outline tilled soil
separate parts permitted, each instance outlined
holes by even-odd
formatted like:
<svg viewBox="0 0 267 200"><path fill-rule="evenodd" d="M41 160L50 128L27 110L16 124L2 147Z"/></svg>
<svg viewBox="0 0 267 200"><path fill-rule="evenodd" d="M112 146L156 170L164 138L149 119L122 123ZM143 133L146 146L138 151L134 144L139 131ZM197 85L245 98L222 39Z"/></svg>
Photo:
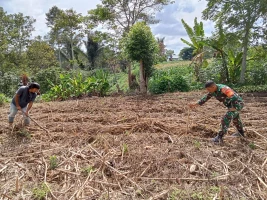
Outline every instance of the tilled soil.
<svg viewBox="0 0 267 200"><path fill-rule="evenodd" d="M7 125L8 105L0 108L0 199L39 199L43 196L48 199L93 199L129 200L134 199L250 199L267 199L267 135L266 131L267 121L267 97L244 94L245 107L240 114L246 128L246 139L229 137L236 129L231 125L223 145L215 145L210 142L211 137L215 137L219 128L220 120L226 111L222 104L213 99L203 106L191 111L188 110L187 104L200 98L205 92L194 92L192 93L177 93L146 97L138 96L112 97L101 98L93 97L61 102L35 103L30 115L44 130L32 122L30 127L26 128L22 127L22 117L17 114L14 130Z"/></svg>

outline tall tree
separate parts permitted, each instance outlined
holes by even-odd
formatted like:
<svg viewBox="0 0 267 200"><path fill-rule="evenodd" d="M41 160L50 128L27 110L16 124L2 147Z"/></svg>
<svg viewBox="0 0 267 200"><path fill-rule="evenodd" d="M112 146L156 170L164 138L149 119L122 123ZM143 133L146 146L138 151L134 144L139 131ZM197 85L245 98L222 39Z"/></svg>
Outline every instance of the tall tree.
<svg viewBox="0 0 267 200"><path fill-rule="evenodd" d="M157 38L157 40L159 47L159 52L160 56L164 56L166 52L165 46L166 47L164 43L165 39L165 37L161 37L163 38Z"/></svg>
<svg viewBox="0 0 267 200"><path fill-rule="evenodd" d="M98 39L91 34L88 34L87 36L87 40L85 44L86 45L87 55L89 61L91 65L91 68L94 69L95 67L96 60L99 55L101 46L100 47L100 43L96 40Z"/></svg>
<svg viewBox="0 0 267 200"><path fill-rule="evenodd" d="M158 53L158 46L157 42L152 33L150 28L143 22L138 22L131 28L129 33L127 35L125 45L125 49L126 53L132 61L136 61L140 63L140 89L141 93L145 94L147 91L147 87L148 79L151 74L152 69L155 59L155 54Z"/></svg>
<svg viewBox="0 0 267 200"><path fill-rule="evenodd" d="M203 23L201 22L197 23L197 18L194 19L194 25L192 29L182 18L182 23L186 31L191 42L188 41L182 38L181 39L183 42L194 49L193 53L194 55L193 62L194 60L194 67L195 75L198 82L200 78L200 69L202 65L203 61L204 47L204 36L205 36L204 32Z"/></svg>
<svg viewBox="0 0 267 200"><path fill-rule="evenodd" d="M45 41L39 40L38 39L33 41L32 41L30 45L28 46L27 53L28 66L33 70L36 71L50 67L57 66L58 64L57 60L56 59L54 49L48 45Z"/></svg>
<svg viewBox="0 0 267 200"><path fill-rule="evenodd" d="M2 72L3 63L5 59L5 56L7 52L8 48L8 38L9 34L7 33L8 21L7 13L4 11L2 7L0 7L0 39L1 37L0 44L0 63L1 69L0 69Z"/></svg>
<svg viewBox="0 0 267 200"><path fill-rule="evenodd" d="M175 55L174 52L174 50L166 50L166 55L171 62L173 59L173 55Z"/></svg>
<svg viewBox="0 0 267 200"><path fill-rule="evenodd" d="M190 47L185 47L182 49L181 50L179 54L179 57L183 59L184 60L191 60L193 58L193 54L194 48Z"/></svg>
<svg viewBox="0 0 267 200"><path fill-rule="evenodd" d="M55 22L60 16L63 11L56 6L53 6L51 9L50 8L48 13L46 13L46 22L47 20L46 24L48 27L53 28L55 24Z"/></svg>
<svg viewBox="0 0 267 200"><path fill-rule="evenodd" d="M50 34L51 38L55 41L60 45L65 45L65 49L70 49L70 59L69 59L72 66L73 68L75 59L74 50L74 44L76 40L81 40L83 36L83 30L82 32L83 26L82 27L83 19L83 18L81 14L76 12L72 9L66 10L61 10L56 7L52 7L46 15L47 17L47 25L51 28L51 32Z"/></svg>
<svg viewBox="0 0 267 200"><path fill-rule="evenodd" d="M118 37L119 38L123 35L128 33L130 29L136 22L140 21L144 21L150 24L154 24L160 22L155 17L156 12L162 10L164 5L167 5L174 2L171 0L101 0L101 4L97 5L97 8L92 10L88 11L89 19L97 23L101 23L109 29L114 31L115 33L114 37ZM131 66L128 62L128 76L129 88L131 88Z"/></svg>
<svg viewBox="0 0 267 200"><path fill-rule="evenodd" d="M203 12L203 18L212 20L217 23L221 23L227 28L234 31L234 32L239 33L242 40L243 51L242 66L240 78L240 82L244 84L245 78L247 55L248 48L252 34L250 33L257 28L263 25L264 20L261 19L266 18L266 14L267 8L265 0L233 0L229 1L225 0L208 0L207 8Z"/></svg>
<svg viewBox="0 0 267 200"><path fill-rule="evenodd" d="M173 2L170 0L141 0L143 1L137 0L101 0L101 4L97 5L97 8L89 11L88 14L91 19L96 22L103 22L108 28L113 30L122 34L125 32L127 33L134 24L140 20L144 21L150 24L158 23L159 21L155 19L155 11L159 11L162 10L163 6Z"/></svg>
<svg viewBox="0 0 267 200"><path fill-rule="evenodd" d="M36 21L33 18L28 16L24 16L22 13L8 14L2 9L0 9L0 47L0 61L1 67L5 68L5 66L11 67L22 68L26 67L26 62L25 51L31 39L32 31L34 31L33 23Z"/></svg>

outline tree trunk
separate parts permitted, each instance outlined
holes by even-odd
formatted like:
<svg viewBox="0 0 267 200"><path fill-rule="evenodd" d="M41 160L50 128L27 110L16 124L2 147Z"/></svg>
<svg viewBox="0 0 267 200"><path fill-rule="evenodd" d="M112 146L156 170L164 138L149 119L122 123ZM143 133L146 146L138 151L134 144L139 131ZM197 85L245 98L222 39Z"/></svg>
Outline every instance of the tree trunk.
<svg viewBox="0 0 267 200"><path fill-rule="evenodd" d="M60 68L62 68L61 57L61 49L59 47L59 58Z"/></svg>
<svg viewBox="0 0 267 200"><path fill-rule="evenodd" d="M243 50L242 65L240 79L240 83L244 83L245 81L246 64L247 54L248 49L249 35L250 27L249 29L247 25L246 29L244 41L243 46Z"/></svg>
<svg viewBox="0 0 267 200"><path fill-rule="evenodd" d="M223 71L224 77L223 78L224 80L222 81L226 81L228 84L229 80L229 71L228 70L226 58L224 52L221 52L223 67Z"/></svg>
<svg viewBox="0 0 267 200"><path fill-rule="evenodd" d="M128 64L127 63L128 67L128 82L129 88L130 90L132 85L131 72L131 63L127 62Z"/></svg>
<svg viewBox="0 0 267 200"><path fill-rule="evenodd" d="M146 94L147 92L146 84L145 75L144 67L143 62L144 61L140 60L140 91L142 94Z"/></svg>
<svg viewBox="0 0 267 200"><path fill-rule="evenodd" d="M74 57L73 44L73 39L71 36L71 66L73 70L74 68Z"/></svg>

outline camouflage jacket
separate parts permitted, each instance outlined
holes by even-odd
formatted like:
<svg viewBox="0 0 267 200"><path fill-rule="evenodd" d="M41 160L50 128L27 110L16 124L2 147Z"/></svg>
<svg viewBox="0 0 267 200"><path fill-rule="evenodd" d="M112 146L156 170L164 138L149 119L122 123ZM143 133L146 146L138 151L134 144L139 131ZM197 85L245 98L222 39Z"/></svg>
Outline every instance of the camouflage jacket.
<svg viewBox="0 0 267 200"><path fill-rule="evenodd" d="M218 101L223 102L224 105L228 108L234 108L237 110L241 110L243 106L243 101L242 99L234 90L227 86L222 84L216 84L218 88L218 90L212 93L209 93L207 94L198 101L199 106L200 105L202 105L206 102L212 97L215 97Z"/></svg>

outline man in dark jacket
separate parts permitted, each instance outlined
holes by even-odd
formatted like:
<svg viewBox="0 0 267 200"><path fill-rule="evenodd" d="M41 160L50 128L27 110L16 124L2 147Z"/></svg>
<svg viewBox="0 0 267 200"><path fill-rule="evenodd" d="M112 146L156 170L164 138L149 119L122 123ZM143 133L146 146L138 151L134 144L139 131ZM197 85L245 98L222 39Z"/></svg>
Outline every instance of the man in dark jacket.
<svg viewBox="0 0 267 200"><path fill-rule="evenodd" d="M8 117L8 120L11 126L13 124L15 116L19 110L22 111L24 119L24 125L26 125L26 126L30 124L30 120L28 116L29 111L32 107L34 101L40 88L40 86L38 83L34 82L33 82L29 84L30 85L20 87L17 91L15 95L12 100L10 107L10 113Z"/></svg>

